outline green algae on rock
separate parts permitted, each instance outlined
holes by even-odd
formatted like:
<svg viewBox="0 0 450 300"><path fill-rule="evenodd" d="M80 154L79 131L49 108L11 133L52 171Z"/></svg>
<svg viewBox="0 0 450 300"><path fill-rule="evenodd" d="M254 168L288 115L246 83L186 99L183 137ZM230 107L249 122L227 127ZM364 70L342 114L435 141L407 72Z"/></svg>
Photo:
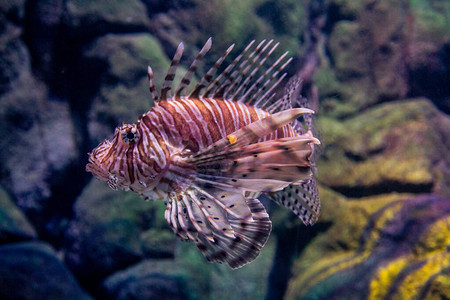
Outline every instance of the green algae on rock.
<svg viewBox="0 0 450 300"><path fill-rule="evenodd" d="M67 2L67 13L71 17L67 19L70 20L69 24L74 27L84 27L96 30L100 28L104 28L106 24L117 26L122 26L135 27L140 26L144 28L148 23L145 5L139 0L124 1L119 0L113 1L81 0L71 0Z"/></svg>
<svg viewBox="0 0 450 300"><path fill-rule="evenodd" d="M11 242L16 242L22 240L27 240L37 238L37 234L24 215L14 204L6 193L3 188L0 188L0 244Z"/></svg>
<svg viewBox="0 0 450 300"><path fill-rule="evenodd" d="M432 190L443 195L448 195L450 191L445 173L450 162L449 143L441 137L450 136L450 119L439 111L426 99L411 99L379 105L370 110L341 122L328 118L323 118L318 121L324 133L323 139L327 147L318 164L320 178L323 183L350 196L357 196L361 194L380 193L392 191L405 192L423 192Z"/></svg>
<svg viewBox="0 0 450 300"><path fill-rule="evenodd" d="M158 227L163 222L156 217L156 205L143 201L137 196L122 192L115 192L93 179L77 200L75 204L75 218L69 225L65 244L66 262L73 271L87 280L99 280L112 272L128 266L146 257L159 256L160 254L154 252L153 245L148 243L148 229L153 228L152 234L158 234L158 230L163 233L170 229ZM167 245L165 249L166 256L173 256L174 245L172 242L172 251Z"/></svg>
<svg viewBox="0 0 450 300"><path fill-rule="evenodd" d="M93 63L97 63L102 71L100 75L100 84L98 94L94 97L89 115L89 129L92 139L97 142L110 134L116 125L125 122L132 123L136 121L138 116L148 111L153 103L148 91L147 66L151 63L154 73L163 73L168 69L170 62L158 41L152 36L148 34L107 34L95 40L86 51L86 55ZM164 78L155 78L156 84L161 84ZM179 75L174 81L181 80Z"/></svg>

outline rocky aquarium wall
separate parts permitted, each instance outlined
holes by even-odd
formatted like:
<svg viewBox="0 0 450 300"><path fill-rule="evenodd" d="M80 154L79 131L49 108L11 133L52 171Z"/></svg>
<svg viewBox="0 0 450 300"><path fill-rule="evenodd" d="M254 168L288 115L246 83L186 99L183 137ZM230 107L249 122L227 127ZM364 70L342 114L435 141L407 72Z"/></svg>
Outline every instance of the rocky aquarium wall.
<svg viewBox="0 0 450 300"><path fill-rule="evenodd" d="M133 0L129 1L59 0L9 0L0 2L0 299L450 299L450 2L446 0L248 0ZM317 128L322 144L317 165L322 209L318 224L307 228L290 212L268 201L264 202L274 224L272 235L260 256L252 263L238 270L207 262L193 244L179 242L164 220L163 202L144 202L136 194L113 191L85 171L89 150L112 135L115 126L136 121L152 104L148 90L147 65L152 65L157 86L161 85L178 43L184 42L186 51L181 64L185 70L210 35L214 45L199 69L206 71L231 43L236 43L236 54L252 40L275 39L294 59L288 69L288 78L299 74L303 79L303 94L317 104Z"/></svg>

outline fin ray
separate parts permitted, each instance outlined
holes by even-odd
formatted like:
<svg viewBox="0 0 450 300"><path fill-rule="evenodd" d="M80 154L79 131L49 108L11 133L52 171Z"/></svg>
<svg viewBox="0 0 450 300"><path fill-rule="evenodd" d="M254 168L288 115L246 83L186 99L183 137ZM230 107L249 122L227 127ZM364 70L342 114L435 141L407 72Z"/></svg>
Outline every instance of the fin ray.
<svg viewBox="0 0 450 300"><path fill-rule="evenodd" d="M199 52L197 56L194 60L186 73L182 79L178 88L175 94L175 98L178 99L181 97L181 93L182 93L184 89L188 87L194 74L198 67L199 62L200 62L210 49L212 43L211 38L209 38L203 47ZM189 96L192 97L192 94Z"/></svg>
<svg viewBox="0 0 450 300"><path fill-rule="evenodd" d="M168 221L173 230L181 237L194 241L208 261L225 262L232 268L239 268L255 259L267 241L271 231L272 224L265 209L257 199L249 198L245 199L243 193L235 190L225 191L215 187L199 185L195 182L189 189L176 195L171 195L169 202L174 212L170 214L179 216ZM209 211L202 208L215 205L213 201L206 197L207 194L217 197L217 201L223 201L228 204L236 200L242 203L241 212L243 208L249 216L233 215L228 211L222 210L221 214L226 218L220 222L223 227L215 226L208 215L213 209ZM229 200L224 200L220 196L225 192L229 195ZM220 208L216 205L215 210Z"/></svg>
<svg viewBox="0 0 450 300"><path fill-rule="evenodd" d="M177 48L166 76L160 93L160 100L162 101L166 100L171 97L171 93L172 83L175 77L177 68L181 58L184 51L184 44L180 43Z"/></svg>

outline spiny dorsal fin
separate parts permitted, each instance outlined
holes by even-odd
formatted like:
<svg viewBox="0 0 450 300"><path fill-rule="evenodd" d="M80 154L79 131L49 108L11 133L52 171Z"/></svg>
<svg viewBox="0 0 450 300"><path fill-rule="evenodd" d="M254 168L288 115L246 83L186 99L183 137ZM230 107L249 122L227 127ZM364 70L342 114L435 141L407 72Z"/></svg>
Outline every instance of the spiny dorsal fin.
<svg viewBox="0 0 450 300"><path fill-rule="evenodd" d="M198 98L200 94L201 91L210 84L213 78L213 77L224 60L228 55L234 47L235 44L232 44L225 52L215 63L202 78L189 96L191 98ZM202 96L207 97L207 92Z"/></svg>
<svg viewBox="0 0 450 300"><path fill-rule="evenodd" d="M198 67L199 62L200 62L209 50L210 50L212 42L211 38L209 38L203 47L200 51L195 59L192 63L185 75L182 79L180 84L175 94L175 98L179 99L181 96L182 91L189 86L191 79Z"/></svg>
<svg viewBox="0 0 450 300"><path fill-rule="evenodd" d="M195 87L188 97L190 98L209 97L216 99L229 99L263 108L265 108L272 104L272 99L275 95L275 90L281 81L285 78L286 74L279 76L282 70L291 62L292 58L284 62L280 67L276 68L286 57L287 52L280 56L258 79L254 80L256 74L278 46L279 42L272 46L273 40L268 41L262 40L252 51L248 52L254 44L254 40L226 67L224 71L215 78L213 78L222 63L233 48L234 44L229 47L225 52L205 74ZM177 67L180 61L184 48L183 43L180 43L176 51L162 87L160 95L160 100L166 100L171 97L171 90ZM188 87L201 59L204 57L211 47L211 38L209 38L184 76L180 84L175 93L175 98L179 99L182 95L183 91ZM148 71L150 91L155 102L158 101L158 97L153 82L153 74L150 67Z"/></svg>
<svg viewBox="0 0 450 300"><path fill-rule="evenodd" d="M204 97L209 97L215 93L216 93L217 89L222 86L222 80L228 81L230 74L232 70L251 47L255 41L256 40L252 40L246 47L233 61L230 65L228 65L224 71L208 86L204 94Z"/></svg>
<svg viewBox="0 0 450 300"><path fill-rule="evenodd" d="M262 66L267 59L274 50L278 47L279 43L276 43L266 54L262 59L258 62L259 59L266 50L272 44L273 40L270 40L262 49L260 53L256 56L252 62L248 67L248 71L249 70L253 67L253 69L250 73L249 75L245 76L245 79L242 84L240 84L234 92L233 96L231 97L234 99L239 99L239 95L246 91L249 84L252 80L256 73Z"/></svg>
<svg viewBox="0 0 450 300"><path fill-rule="evenodd" d="M288 53L289 52L285 52L278 60L273 63L271 67L264 72L247 91L241 98L246 99L248 104L254 104L261 107L264 107L266 103L262 94L266 92L266 88L273 79L277 77L279 73L283 70L286 65L289 64L292 59L293 58L289 58L277 71L273 72L276 66L281 62ZM285 73L279 78L277 82L271 86L268 92L271 93L276 87L282 79L286 76ZM273 71L272 75L266 80L262 86L260 86L261 82ZM254 90L252 89L256 89L256 92L252 93L252 95L250 98L250 92Z"/></svg>
<svg viewBox="0 0 450 300"><path fill-rule="evenodd" d="M258 59L261 54L266 48L265 46L261 52L260 49L264 44L266 40L262 40L256 47L249 55L238 67L231 75L229 78L229 83L225 82L222 93L224 98L226 99L228 94L231 94L236 87L238 87L243 78L250 68L253 63Z"/></svg>
<svg viewBox="0 0 450 300"><path fill-rule="evenodd" d="M151 94L153 102L154 103L158 102L158 95L156 91L156 87L153 81L154 75L152 70L150 66L148 66L148 76L149 86L149 90Z"/></svg>
<svg viewBox="0 0 450 300"><path fill-rule="evenodd" d="M279 42L272 46L273 40L267 42L263 40L251 51L246 55L253 43L250 43L244 50L213 82L206 90L204 96L211 96L216 99L230 99L259 107L267 106L275 95L275 90L281 81L285 78L286 74L279 76L280 72L292 61L292 57L283 63L281 62L287 57L287 52L280 56L258 79L254 80L255 76L273 52L278 47ZM239 64L237 63L242 60Z"/></svg>
<svg viewBox="0 0 450 300"><path fill-rule="evenodd" d="M176 74L176 70L182 56L184 50L184 46L183 43L180 43L176 51L170 66L167 74L164 81L163 86L161 90L161 99L162 101L166 100L171 97L171 93L170 92L172 87L172 83L174 79Z"/></svg>

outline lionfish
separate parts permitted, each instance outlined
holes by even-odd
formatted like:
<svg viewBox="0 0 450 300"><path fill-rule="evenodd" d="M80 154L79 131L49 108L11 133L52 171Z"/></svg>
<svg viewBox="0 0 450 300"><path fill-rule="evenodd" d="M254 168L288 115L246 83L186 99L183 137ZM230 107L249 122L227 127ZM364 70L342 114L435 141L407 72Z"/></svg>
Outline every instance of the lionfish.
<svg viewBox="0 0 450 300"><path fill-rule="evenodd" d="M125 124L116 128L112 141L106 140L91 152L86 169L113 189L131 190L139 194L146 200L162 199L165 204L165 218L172 229L181 239L194 242L208 261L225 262L232 268L239 268L255 259L268 239L272 226L268 214L258 198L263 193L276 202L290 209L307 225L312 225L317 221L320 208L320 201L314 176L315 168L313 158L314 144L321 144L313 135L311 129L312 110L304 107L304 98L293 96L300 85L300 80L291 81L284 96L276 99L275 89L287 74L279 75L292 58L286 59L287 51L263 72L259 69L280 43L272 45L273 41L262 41L253 48L254 40L220 73L219 67L233 48L233 43L205 74L187 96L184 92L189 85L199 63L211 47L211 37L203 47L182 79L172 97L172 85L184 48L183 43L179 44L158 97L154 83L152 69L148 66L148 78L154 107L133 124Z"/></svg>

